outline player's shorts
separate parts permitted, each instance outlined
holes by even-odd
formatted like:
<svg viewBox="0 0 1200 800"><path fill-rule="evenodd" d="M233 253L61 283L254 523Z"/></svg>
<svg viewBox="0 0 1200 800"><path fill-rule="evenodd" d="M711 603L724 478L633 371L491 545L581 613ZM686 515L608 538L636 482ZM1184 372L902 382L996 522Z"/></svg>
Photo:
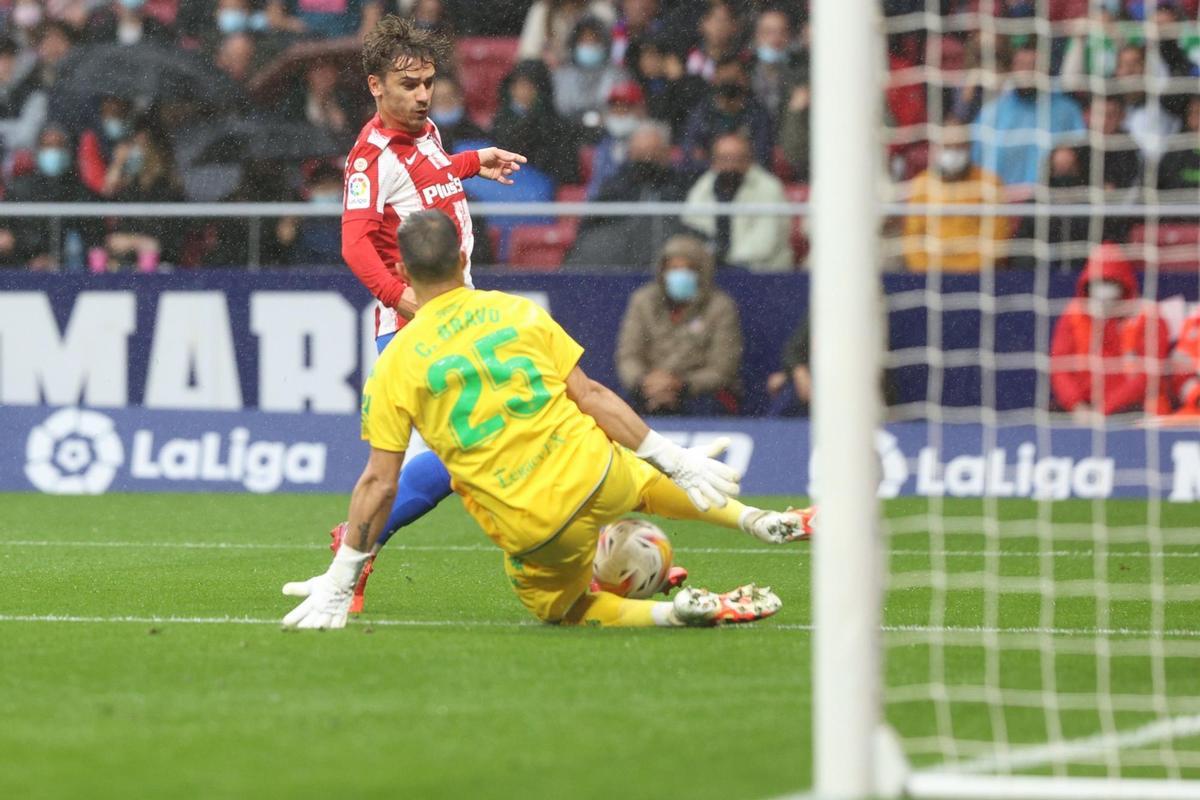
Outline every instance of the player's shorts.
<svg viewBox="0 0 1200 800"><path fill-rule="evenodd" d="M613 445L613 457L606 477L593 495L555 537L533 549L518 555L505 555L505 570L521 602L539 619L550 622L561 622L572 606L588 589L593 577L593 565L600 528L639 508L646 489L663 475L624 447Z"/></svg>

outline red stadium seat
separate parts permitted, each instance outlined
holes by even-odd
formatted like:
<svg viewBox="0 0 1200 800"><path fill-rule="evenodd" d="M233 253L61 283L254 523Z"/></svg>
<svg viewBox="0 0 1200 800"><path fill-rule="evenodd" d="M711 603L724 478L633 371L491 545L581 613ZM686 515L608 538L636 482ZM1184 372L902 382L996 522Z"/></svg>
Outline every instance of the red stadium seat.
<svg viewBox="0 0 1200 800"><path fill-rule="evenodd" d="M1050 21L1057 21L1087 17L1089 13L1089 0L1049 0L1048 9L1048 17Z"/></svg>
<svg viewBox="0 0 1200 800"><path fill-rule="evenodd" d="M570 184L558 186L556 195L557 202L582 202L586 200L587 186L582 184Z"/></svg>
<svg viewBox="0 0 1200 800"><path fill-rule="evenodd" d="M11 173L13 177L30 174L36 169L36 161L34 151L26 149L21 149L13 152L11 164Z"/></svg>
<svg viewBox="0 0 1200 800"><path fill-rule="evenodd" d="M771 172L785 182L790 180L793 176L793 171L792 164L787 160L782 147L777 145L773 148L772 155Z"/></svg>
<svg viewBox="0 0 1200 800"><path fill-rule="evenodd" d="M516 268L552 271L559 269L566 254L574 241L576 233L576 223L572 221L561 221L550 225L523 225L513 229L510 240L510 265Z"/></svg>
<svg viewBox="0 0 1200 800"><path fill-rule="evenodd" d="M579 150L579 179L581 183L586 185L590 180L592 175L595 150L595 146L582 146Z"/></svg>
<svg viewBox="0 0 1200 800"><path fill-rule="evenodd" d="M1183 272L1193 272L1200 271L1200 224L1167 222L1158 224L1157 247L1157 261L1160 271ZM1146 247L1148 230L1146 225L1137 225L1130 230L1130 241L1138 257L1138 262L1143 264L1154 260Z"/></svg>
<svg viewBox="0 0 1200 800"><path fill-rule="evenodd" d="M499 103L499 87L504 78L515 65L518 42L516 38L469 37L458 40L456 50L459 78L463 85L466 104L469 113L476 122L485 127L489 127Z"/></svg>
<svg viewBox="0 0 1200 800"><path fill-rule="evenodd" d="M792 218L790 241L796 264L801 265L805 263L810 249L810 245L807 235L807 217L797 215ZM785 194L788 202L801 203L809 201L810 187L806 184L789 183L785 185Z"/></svg>

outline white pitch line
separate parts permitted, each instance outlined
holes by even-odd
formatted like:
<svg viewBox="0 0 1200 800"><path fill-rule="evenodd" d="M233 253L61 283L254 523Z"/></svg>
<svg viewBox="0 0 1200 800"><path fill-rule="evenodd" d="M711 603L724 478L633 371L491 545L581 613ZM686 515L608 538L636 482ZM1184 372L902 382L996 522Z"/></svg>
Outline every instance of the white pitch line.
<svg viewBox="0 0 1200 800"><path fill-rule="evenodd" d="M946 634L976 634L1023 635L1036 634L1060 636L1120 636L1161 638L1200 638L1200 630L1177 629L1160 632L1139 629L1119 628L1106 629L1092 628L994 628L963 626L946 626L884 625L880 630L890 633L916 632ZM43 615L22 615L0 614L0 622L188 624L280 625L279 618L149 616L126 615L108 616L92 616L53 614ZM361 619L351 627L387 626L404 627L528 627L541 625L533 621ZM747 626L732 626L741 629L813 632L812 624L768 624L759 627Z"/></svg>
<svg viewBox="0 0 1200 800"><path fill-rule="evenodd" d="M968 774L983 774L1033 769L1050 763L1071 763L1098 754L1124 749L1136 748L1160 742L1200 735L1200 714L1161 719L1127 731L1104 733L1082 738L1023 748L1014 748L1005 753L942 766L935 771L939 773Z"/></svg>
<svg viewBox="0 0 1200 800"><path fill-rule="evenodd" d="M0 540L0 547L69 547L246 550L282 550L313 551L327 548L326 544L239 542L101 541L80 540ZM951 558L1039 558L1047 556L1070 558L1095 558L1094 549L1079 549L1044 551L974 550L925 550L908 548L887 550L888 555L902 557L938 556ZM807 547L757 548L735 548L689 547L676 547L675 552L686 554L729 555L770 555L803 558L811 555ZM419 552L464 552L497 553L497 548L487 545L436 545L394 544L388 550L403 550ZM1191 550L1169 551L1109 550L1106 556L1114 558L1171 558L1194 559L1200 558L1200 551Z"/></svg>

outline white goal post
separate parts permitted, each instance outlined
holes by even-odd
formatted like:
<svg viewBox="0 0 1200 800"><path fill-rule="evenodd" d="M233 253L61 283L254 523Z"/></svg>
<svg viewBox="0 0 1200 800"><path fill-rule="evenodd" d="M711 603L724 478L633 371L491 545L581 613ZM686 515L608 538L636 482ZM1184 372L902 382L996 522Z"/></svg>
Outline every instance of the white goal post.
<svg viewBox="0 0 1200 800"><path fill-rule="evenodd" d="M813 447L821 532L813 541L813 792L816 800L863 800L875 797L1060 800L1200 800L1200 755L1200 747L1174 749L1179 741L1200 737L1200 692L1169 693L1168 666L1193 658L1200 671L1200 623L1173 632L1164 623L1169 602L1200 609L1200 585L1169 585L1162 563L1200 542L1198 531L1163 537L1155 434L1145 434L1148 511L1146 542L1139 540L1133 526L1109 521L1102 498L1090 505L1091 521L1060 524L1045 502L1035 517L1004 531L998 501L985 497L978 518L986 548L968 554L951 546L973 520L960 516L934 522L928 567L901 575L902 588L928 590L938 609L930 625L890 625L884 614L889 565L887 536L898 529L885 521L877 495L879 468L875 435L884 418L881 385L887 311L881 289L884 215L897 213L885 191L882 124L885 28L880 0L812 0L812 256ZM905 703L936 699L931 733L906 739L888 726L887 635L902 634L930 649L930 674L900 689ZM1067 301L1049 296L1040 272L1034 293L1011 306L1037 315L1038 337L1027 352L1005 355L1009 364L1021 356L1038 375L1040 407L1027 413L1039 442L1048 441L1060 417L1051 417L1047 380L1049 330ZM1096 619L1106 619L1111 606L1140 603L1152 609L1154 622L1137 631L1097 622L1094 628L1059 629L1055 624L1055 602L1086 598L1088 580L1096 582ZM1028 34L1038 39L1043 63L1052 37L1067 29L1049 19L1049 0L1035 0L1036 16L1018 21L982 10L965 15L1004 34ZM945 625L947 598L960 589L978 590L988 623L975 627ZM954 685L945 651L968 639L986 658L985 677ZM1013 649L1033 655L1041 670L1039 688L1013 687L1001 680L1003 656ZM1056 651L1095 661L1096 686L1085 691L1058 684ZM1008 593L1034 598L1038 623L1002 631L994 622ZM1150 563L1142 584L1109 577L1110 541ZM1044 740L1007 740L1005 714L1015 708L1047 721ZM1113 677L1120 658L1147 660L1150 686L1122 692ZM984 735L960 737L951 707L975 704L990 727ZM942 35L938 0L927 0L925 10L902 23L909 31L931 26L931 42ZM1095 577L1056 581L1056 558L1087 558ZM977 407L984 441L994 443L1003 422L984 398ZM1144 247L1145 295L1154 299L1159 253L1151 242ZM931 278L927 289L908 292L907 302L939 304L940 279ZM990 276L972 296L993 314L998 293ZM1151 233L1157 231L1156 195L1152 189L1138 209ZM1027 242L1034 257L1044 257L1046 223L1039 218ZM931 437L939 436L945 421L932 393L928 399ZM1092 718L1100 720L1099 729L1071 735L1059 723ZM1107 421L1092 422L1092 447L1105 456ZM1027 558L1032 576L1004 570L1003 557ZM977 556L984 566L955 573L948 561ZM940 124L933 119L919 137L941 146ZM1001 547L1008 535L1035 543L1016 553ZM933 76L941 70L936 56L915 70ZM910 514L904 535L932 523ZM1099 206L1107 202L1093 182L1088 199ZM1093 125L1089 140L1100 149L1106 136ZM930 519L944 512L940 498L928 504ZM947 211L925 206L914 213L938 217ZM981 339L979 358L997 356ZM1157 1L1146 0L1146 19L1153 19ZM1052 84L1048 70L1038 80L1042 92ZM1088 90L1103 94L1102 81L1093 77ZM1101 241L1093 218L1089 245ZM1054 550L1073 536L1078 548ZM941 100L930 103L931 117L941 111ZM1102 0L1091 0L1092 13L1098 15ZM908 767L915 751L921 768Z"/></svg>

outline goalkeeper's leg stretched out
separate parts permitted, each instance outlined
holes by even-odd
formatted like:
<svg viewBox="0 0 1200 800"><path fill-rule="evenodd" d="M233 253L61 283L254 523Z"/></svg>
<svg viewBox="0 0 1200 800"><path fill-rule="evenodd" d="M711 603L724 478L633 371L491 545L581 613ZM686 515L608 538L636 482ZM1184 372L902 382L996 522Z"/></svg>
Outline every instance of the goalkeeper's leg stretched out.
<svg viewBox="0 0 1200 800"><path fill-rule="evenodd" d="M731 499L722 507L697 510L685 492L665 476L622 448L618 448L607 478L590 501L556 537L531 551L505 557L505 570L523 604L541 620L558 623L621 627L700 625L755 621L776 613L783 603L770 589L751 583L722 594L686 587L670 601L636 600L589 588L599 528L634 510L676 519L697 520L741 530L769 543L783 543L808 538L812 532L810 510L769 511L751 507Z"/></svg>

